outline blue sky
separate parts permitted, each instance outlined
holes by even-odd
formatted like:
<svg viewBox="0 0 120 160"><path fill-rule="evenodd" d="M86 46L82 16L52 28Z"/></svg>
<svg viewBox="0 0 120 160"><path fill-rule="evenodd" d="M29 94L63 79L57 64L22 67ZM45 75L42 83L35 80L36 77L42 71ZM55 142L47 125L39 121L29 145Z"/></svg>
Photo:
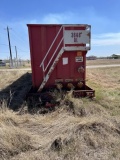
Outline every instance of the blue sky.
<svg viewBox="0 0 120 160"><path fill-rule="evenodd" d="M15 46L17 47L18 53L18 58L29 59L30 55L29 46L28 32L26 24L33 23L49 23L60 24L58 23L67 24L90 24L92 27L92 45L91 51L88 52L88 57L89 55L104 56L108 56L115 53L120 55L120 8L120 0L83 0L85 1L77 0L21 0L0 0L0 59L7 58L9 57L9 50L7 36L7 31L5 30L8 24L10 30L10 34L12 50L13 57L15 57Z"/></svg>

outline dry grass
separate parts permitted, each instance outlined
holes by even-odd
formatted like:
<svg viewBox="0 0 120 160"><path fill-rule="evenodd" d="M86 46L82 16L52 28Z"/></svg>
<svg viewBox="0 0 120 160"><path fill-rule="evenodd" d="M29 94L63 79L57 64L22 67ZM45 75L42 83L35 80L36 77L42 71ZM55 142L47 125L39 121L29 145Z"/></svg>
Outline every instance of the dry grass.
<svg viewBox="0 0 120 160"><path fill-rule="evenodd" d="M87 71L88 83L87 81L88 85L89 85L95 89L96 93L96 97L97 103L98 103L104 107L104 108L108 109L108 113L109 112L113 115L120 115L120 73L120 67L114 67L116 68L96 69L88 69Z"/></svg>
<svg viewBox="0 0 120 160"><path fill-rule="evenodd" d="M0 71L0 89L3 89L10 85L15 81L21 77L22 75L26 73L26 71L21 71L17 70L19 71L11 71L13 72L9 71L4 72L6 71Z"/></svg>
<svg viewBox="0 0 120 160"><path fill-rule="evenodd" d="M120 93L120 66L115 68L87 69L87 82L89 86L96 90L96 100L90 100L85 98L81 99L76 99L72 98L70 94L63 100L58 108L53 112L44 115L38 114L31 115L27 113L27 105L26 108L26 113L21 115L17 112L14 112L6 107L6 103L1 104L0 115L0 160L58 160L74 160L89 160L105 160L109 159L112 160L116 160L120 159L120 155L119 151L120 147L120 101L119 97ZM15 79L19 79L17 78L24 73L17 73L11 72L11 78L7 80L7 73L4 73L4 79L6 76L7 85L13 83ZM5 88L6 84L1 78L1 87Z"/></svg>
<svg viewBox="0 0 120 160"><path fill-rule="evenodd" d="M95 60L87 60L86 64L89 65L107 65L116 64L120 64L120 59L99 59Z"/></svg>
<svg viewBox="0 0 120 160"><path fill-rule="evenodd" d="M8 71L0 71L0 99L6 99L7 102L9 107L15 110L18 110L21 106L23 104L23 100L24 100L26 94L31 87L32 83L31 82L31 74L26 71L10 71L12 72Z"/></svg>
<svg viewBox="0 0 120 160"><path fill-rule="evenodd" d="M5 160L10 159L16 155L20 154L22 152L26 152L30 150L35 150L36 148L35 144L37 143L36 137L35 137L25 130L20 127L21 121L22 120L21 117L17 116L15 112L12 111L5 107L5 105L4 103L1 107L0 112L0 158L1 160Z"/></svg>

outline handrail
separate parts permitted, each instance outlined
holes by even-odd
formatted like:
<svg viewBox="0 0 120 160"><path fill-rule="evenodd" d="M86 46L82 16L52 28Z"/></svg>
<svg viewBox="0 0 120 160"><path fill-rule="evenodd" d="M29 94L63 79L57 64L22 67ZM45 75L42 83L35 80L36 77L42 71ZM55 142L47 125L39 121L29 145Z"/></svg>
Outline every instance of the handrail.
<svg viewBox="0 0 120 160"><path fill-rule="evenodd" d="M59 47L63 40L63 36L62 38L58 45L51 58L49 62L44 70L45 71L46 71L49 65L53 58Z"/></svg>
<svg viewBox="0 0 120 160"><path fill-rule="evenodd" d="M42 66L48 54L52 47L58 36L63 27L62 25L58 32L50 47L47 52L45 56L40 65L40 68Z"/></svg>

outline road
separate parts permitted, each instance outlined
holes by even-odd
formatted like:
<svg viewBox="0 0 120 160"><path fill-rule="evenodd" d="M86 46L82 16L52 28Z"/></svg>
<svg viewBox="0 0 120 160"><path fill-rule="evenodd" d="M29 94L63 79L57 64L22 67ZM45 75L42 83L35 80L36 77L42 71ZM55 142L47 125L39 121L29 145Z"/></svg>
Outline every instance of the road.
<svg viewBox="0 0 120 160"><path fill-rule="evenodd" d="M120 64L113 64L109 65L96 65L86 66L86 68L99 68L112 67L120 67ZM6 69L0 68L0 71L19 71L17 70L22 71L31 71L31 68L26 68L12 69Z"/></svg>
<svg viewBox="0 0 120 160"><path fill-rule="evenodd" d="M31 68L15 68L9 69L3 68L5 69L1 68L0 67L0 71L31 71Z"/></svg>
<svg viewBox="0 0 120 160"><path fill-rule="evenodd" d="M113 64L109 65L96 65L86 66L86 68L100 68L111 67L115 67L119 66L120 68L120 64Z"/></svg>

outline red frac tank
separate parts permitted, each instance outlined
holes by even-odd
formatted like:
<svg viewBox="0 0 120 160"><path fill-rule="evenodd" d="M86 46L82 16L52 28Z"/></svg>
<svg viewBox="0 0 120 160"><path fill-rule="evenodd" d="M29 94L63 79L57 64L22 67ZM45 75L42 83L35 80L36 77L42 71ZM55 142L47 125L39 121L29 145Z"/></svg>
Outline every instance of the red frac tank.
<svg viewBox="0 0 120 160"><path fill-rule="evenodd" d="M33 88L35 88L39 91L40 91L44 88L49 88L54 86L59 83L60 83L65 87L69 87L71 83L76 88L81 88L85 86L86 78L86 54L89 49L90 51L91 43L91 26L86 24L70 24L66 25L62 24L28 24L29 38L30 48L31 60L32 74L32 78Z"/></svg>

